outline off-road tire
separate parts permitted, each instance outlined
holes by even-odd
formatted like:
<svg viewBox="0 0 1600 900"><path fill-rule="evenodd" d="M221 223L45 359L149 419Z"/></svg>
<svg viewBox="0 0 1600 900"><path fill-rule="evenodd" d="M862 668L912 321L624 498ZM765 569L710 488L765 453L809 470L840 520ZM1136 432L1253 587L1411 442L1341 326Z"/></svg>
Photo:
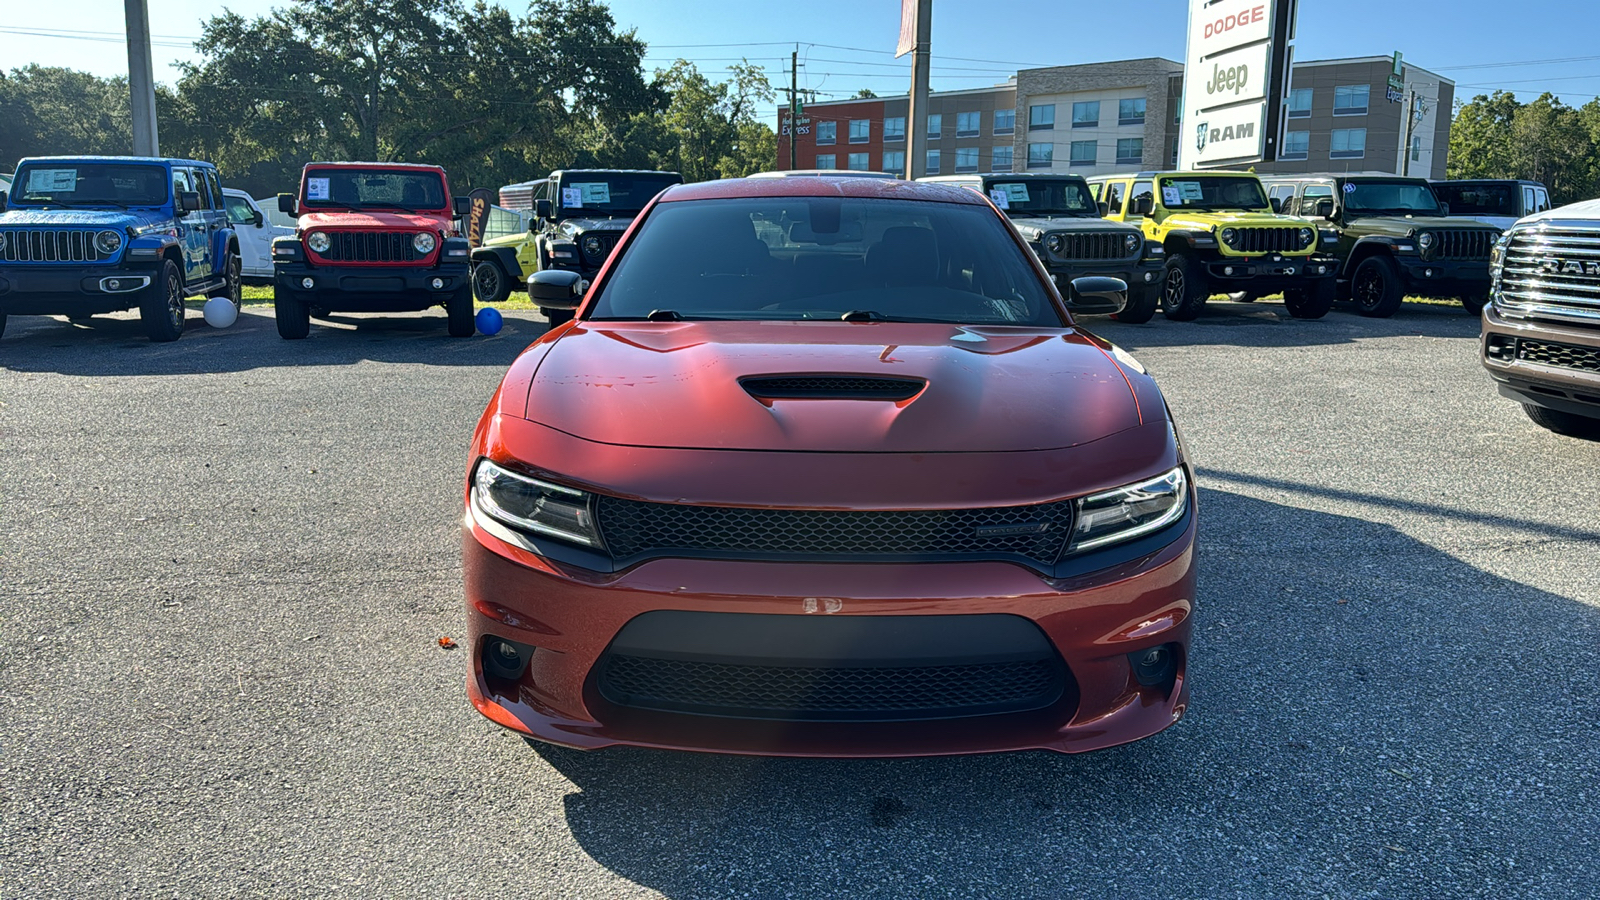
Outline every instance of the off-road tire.
<svg viewBox="0 0 1600 900"><path fill-rule="evenodd" d="M208 293L208 297L225 297L234 305L236 310L242 310L242 266L240 258L236 253L230 253L227 260L224 285Z"/></svg>
<svg viewBox="0 0 1600 900"><path fill-rule="evenodd" d="M1201 264L1186 254L1178 253L1169 256L1165 267L1161 289L1161 306L1166 318L1176 321L1191 321L1197 318L1210 294L1210 288Z"/></svg>
<svg viewBox="0 0 1600 900"><path fill-rule="evenodd" d="M1588 417L1527 403L1522 407L1532 421L1549 431L1566 436L1596 440L1600 440L1600 419Z"/></svg>
<svg viewBox="0 0 1600 900"><path fill-rule="evenodd" d="M1130 324L1144 324L1152 319L1160 303L1161 293L1159 287L1148 287L1129 292L1128 302L1125 308L1111 317L1117 321Z"/></svg>
<svg viewBox="0 0 1600 900"><path fill-rule="evenodd" d="M1262 295L1256 291L1239 291L1228 294L1229 300L1233 302L1248 303L1255 302L1260 299Z"/></svg>
<svg viewBox="0 0 1600 900"><path fill-rule="evenodd" d="M1367 317L1388 318L1398 311L1403 301L1404 291L1398 267L1388 256L1374 255L1362 261L1356 268L1351 278L1350 295L1360 314Z"/></svg>
<svg viewBox="0 0 1600 900"><path fill-rule="evenodd" d="M279 288L274 294L274 310L275 320L280 337L286 340L299 340L309 336L310 324L309 305L288 291Z"/></svg>
<svg viewBox="0 0 1600 900"><path fill-rule="evenodd" d="M511 281L508 275L497 261L490 259L473 264L471 277L472 291L478 302L491 305L504 302L511 292Z"/></svg>
<svg viewBox="0 0 1600 900"><path fill-rule="evenodd" d="M447 315L447 330L451 337L459 338L472 337L475 333L473 290L469 286L459 289L447 299L444 305Z"/></svg>
<svg viewBox="0 0 1600 900"><path fill-rule="evenodd" d="M555 328L571 320L575 314L575 310L553 309L541 307L539 309L542 315L548 320L550 328Z"/></svg>
<svg viewBox="0 0 1600 900"><path fill-rule="evenodd" d="M1285 289L1283 293L1285 308L1294 319L1321 319L1332 309L1336 294L1334 279L1327 278L1310 287Z"/></svg>
<svg viewBox="0 0 1600 900"><path fill-rule="evenodd" d="M1464 295L1458 298L1464 309L1470 314L1475 317L1481 317L1483 310L1488 303L1489 297L1487 293L1472 296Z"/></svg>
<svg viewBox="0 0 1600 900"><path fill-rule="evenodd" d="M172 342L180 337L184 329L187 311L185 305L186 293L182 273L175 262L166 260L153 284L144 289L139 308L141 320L151 342Z"/></svg>

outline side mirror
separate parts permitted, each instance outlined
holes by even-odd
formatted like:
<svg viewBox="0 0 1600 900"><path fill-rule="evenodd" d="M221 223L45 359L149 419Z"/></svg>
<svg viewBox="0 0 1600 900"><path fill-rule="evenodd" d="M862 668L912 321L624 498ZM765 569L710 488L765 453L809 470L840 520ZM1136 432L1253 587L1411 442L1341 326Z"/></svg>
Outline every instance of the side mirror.
<svg viewBox="0 0 1600 900"><path fill-rule="evenodd" d="M582 297L581 276L574 271L550 269L538 271L529 276L527 284L527 292L531 301L539 307L563 310L575 310L581 303Z"/></svg>
<svg viewBox="0 0 1600 900"><path fill-rule="evenodd" d="M550 200L545 198L535 200L535 216L539 219L547 219L552 217L552 204Z"/></svg>
<svg viewBox="0 0 1600 900"><path fill-rule="evenodd" d="M7 206L8 196L8 192L0 190L0 212L4 212Z"/></svg>
<svg viewBox="0 0 1600 900"><path fill-rule="evenodd" d="M264 227L264 214L259 210L252 210L251 223L254 227L259 228Z"/></svg>
<svg viewBox="0 0 1600 900"><path fill-rule="evenodd" d="M1316 200L1313 210L1313 215L1318 218L1329 219L1333 217L1335 208L1333 199L1329 197L1324 197Z"/></svg>
<svg viewBox="0 0 1600 900"><path fill-rule="evenodd" d="M1106 217L1109 213L1109 207L1108 202L1102 201L1098 203L1098 210L1101 217Z"/></svg>
<svg viewBox="0 0 1600 900"><path fill-rule="evenodd" d="M1449 203L1440 200L1439 204L1442 215L1447 217L1451 215ZM3 202L3 195L0 195L0 202Z"/></svg>
<svg viewBox="0 0 1600 900"><path fill-rule="evenodd" d="M1141 216L1151 216L1153 211L1153 198L1149 196L1141 196L1131 200L1130 211L1131 214Z"/></svg>
<svg viewBox="0 0 1600 900"><path fill-rule="evenodd" d="M1127 284L1122 279L1100 276L1086 276L1071 280L1068 295L1068 307L1074 314L1095 315L1111 315L1121 312L1127 304Z"/></svg>
<svg viewBox="0 0 1600 900"><path fill-rule="evenodd" d="M1281 214L1283 205L1282 198L1276 197L1271 197L1269 200L1270 207L1274 213Z"/></svg>
<svg viewBox="0 0 1600 900"><path fill-rule="evenodd" d="M280 211L290 216L297 216L297 204L295 195L281 192L278 196L278 207Z"/></svg>
<svg viewBox="0 0 1600 900"><path fill-rule="evenodd" d="M457 196L453 198L453 213L457 216L466 216L470 214L471 210L471 198L466 196Z"/></svg>
<svg viewBox="0 0 1600 900"><path fill-rule="evenodd" d="M178 195L178 206L180 211L186 213L197 211L202 208L201 199L199 192L187 191L181 191Z"/></svg>

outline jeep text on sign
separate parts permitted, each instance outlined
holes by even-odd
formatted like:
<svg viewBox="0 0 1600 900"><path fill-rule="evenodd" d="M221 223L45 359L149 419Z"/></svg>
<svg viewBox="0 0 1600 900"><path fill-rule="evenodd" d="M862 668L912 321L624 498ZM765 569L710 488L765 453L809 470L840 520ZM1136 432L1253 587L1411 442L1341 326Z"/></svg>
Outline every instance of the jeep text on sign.
<svg viewBox="0 0 1600 900"><path fill-rule="evenodd" d="M1222 106L1266 98L1267 94L1271 46L1264 43L1222 53L1206 59L1198 73L1197 92L1185 91L1195 103L1194 112L1205 112Z"/></svg>

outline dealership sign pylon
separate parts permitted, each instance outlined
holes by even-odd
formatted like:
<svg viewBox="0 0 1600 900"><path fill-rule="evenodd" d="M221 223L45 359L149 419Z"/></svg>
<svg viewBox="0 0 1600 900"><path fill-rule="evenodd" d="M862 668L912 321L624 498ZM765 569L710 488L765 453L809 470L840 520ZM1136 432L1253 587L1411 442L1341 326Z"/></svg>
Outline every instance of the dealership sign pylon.
<svg viewBox="0 0 1600 900"><path fill-rule="evenodd" d="M1179 148L1180 168L1190 169L1231 167L1275 159L1280 140L1280 131L1292 53L1290 45L1297 15L1297 0L1191 0Z"/></svg>

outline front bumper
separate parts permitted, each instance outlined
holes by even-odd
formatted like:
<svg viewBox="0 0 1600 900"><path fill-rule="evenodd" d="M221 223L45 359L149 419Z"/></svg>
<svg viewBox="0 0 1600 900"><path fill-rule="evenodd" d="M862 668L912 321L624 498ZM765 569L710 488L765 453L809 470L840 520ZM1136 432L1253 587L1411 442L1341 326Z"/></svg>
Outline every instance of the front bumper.
<svg viewBox="0 0 1600 900"><path fill-rule="evenodd" d="M1490 276L1487 260L1443 260L1431 261L1416 257L1399 256L1399 261L1406 294L1427 297L1486 296L1490 287Z"/></svg>
<svg viewBox="0 0 1600 900"><path fill-rule="evenodd" d="M430 267L400 266L314 266L301 262L276 262L274 266L274 287L307 303L331 311L376 312L418 311L443 303L459 291L470 288L470 264L464 260ZM305 288L304 281L309 278L313 285Z"/></svg>
<svg viewBox="0 0 1600 900"><path fill-rule="evenodd" d="M1330 256L1313 255L1304 257L1287 257L1274 254L1262 257L1222 257L1206 262L1207 276L1220 287L1219 292L1229 292L1246 288L1261 292L1304 287L1337 277L1338 261Z"/></svg>
<svg viewBox="0 0 1600 900"><path fill-rule="evenodd" d="M1146 259L1106 261L1046 261L1046 268L1059 288L1065 290L1074 278L1092 276L1119 278L1128 284L1130 293L1146 290L1160 290L1165 263L1165 258Z"/></svg>
<svg viewBox="0 0 1600 900"><path fill-rule="evenodd" d="M147 288L157 280L157 270L125 267L99 266L93 267L62 266L58 267L0 267L0 313L16 315L88 315L125 310L136 307Z"/></svg>
<svg viewBox="0 0 1600 900"><path fill-rule="evenodd" d="M1600 418L1600 355L1600 330L1504 316L1491 306L1485 308L1480 343L1480 360L1496 383L1500 394L1512 400L1593 418Z"/></svg>
<svg viewBox="0 0 1600 900"><path fill-rule="evenodd" d="M1194 566L1195 514L1171 528L1166 544L1142 557L1065 579L1047 579L1019 565L996 562L906 563L786 563L670 558L653 560L610 575L559 564L497 538L469 509L463 535L469 647L468 694L481 713L503 727L552 743L585 749L624 745L743 754L864 757L920 756L1032 749L1083 753L1156 734L1182 717L1188 701L1186 668L1196 576ZM1042 634L1069 675L1060 697L1041 708L949 719L848 721L696 714L617 704L602 694L599 672L615 639L629 623L658 610L725 614L745 620L763 616L964 617L1022 620ZM526 670L513 682L486 673L485 646L495 638L534 648ZM1135 677L1129 654L1163 646L1174 648L1177 673L1166 683L1146 687ZM887 651L874 645L851 650L876 656Z"/></svg>

